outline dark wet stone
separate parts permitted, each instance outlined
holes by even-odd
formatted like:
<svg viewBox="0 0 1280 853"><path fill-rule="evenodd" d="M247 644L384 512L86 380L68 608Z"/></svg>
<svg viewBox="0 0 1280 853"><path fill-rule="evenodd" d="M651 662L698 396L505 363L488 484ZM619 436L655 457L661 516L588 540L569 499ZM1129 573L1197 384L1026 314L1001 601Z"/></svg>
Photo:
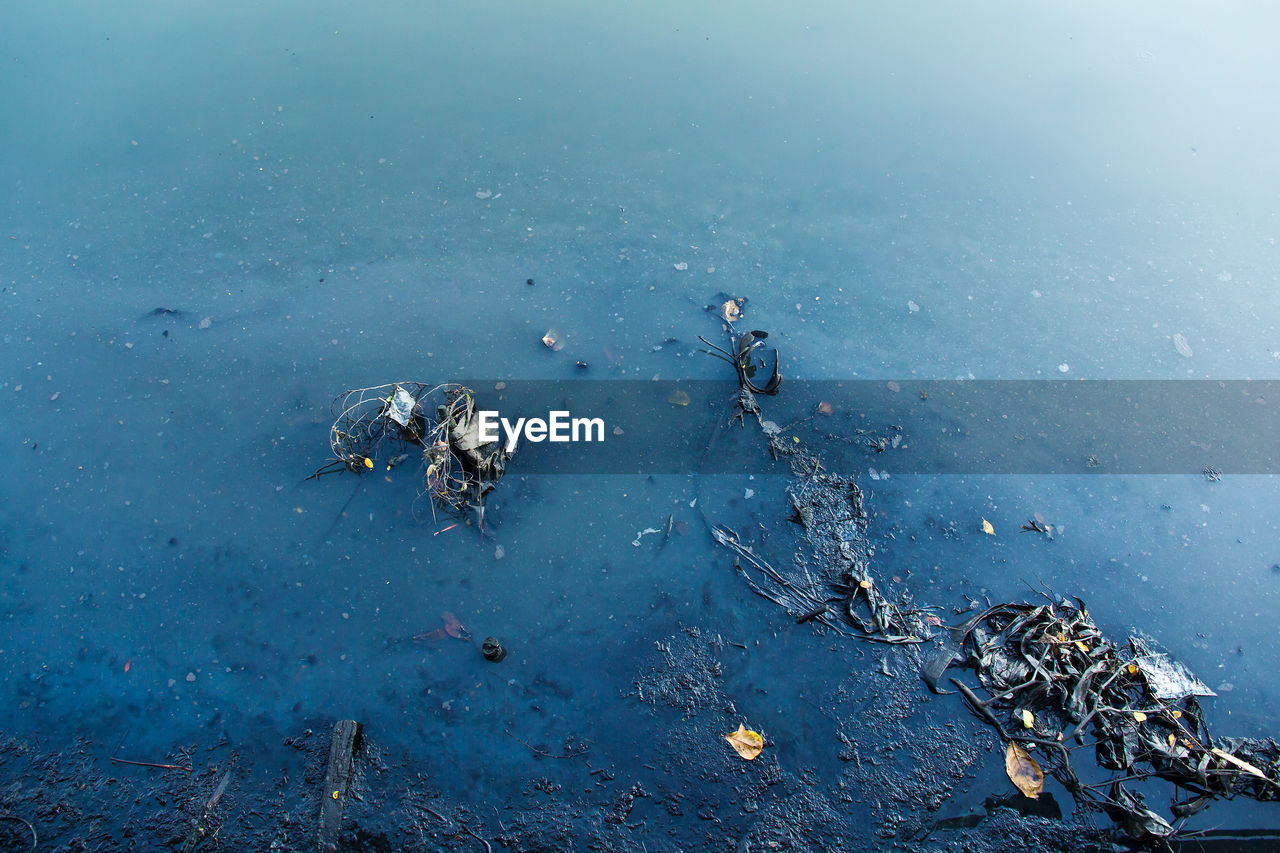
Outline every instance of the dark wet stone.
<svg viewBox="0 0 1280 853"><path fill-rule="evenodd" d="M492 662L500 662L506 657L507 651L496 637L489 636L483 641L482 648L482 653L486 659Z"/></svg>

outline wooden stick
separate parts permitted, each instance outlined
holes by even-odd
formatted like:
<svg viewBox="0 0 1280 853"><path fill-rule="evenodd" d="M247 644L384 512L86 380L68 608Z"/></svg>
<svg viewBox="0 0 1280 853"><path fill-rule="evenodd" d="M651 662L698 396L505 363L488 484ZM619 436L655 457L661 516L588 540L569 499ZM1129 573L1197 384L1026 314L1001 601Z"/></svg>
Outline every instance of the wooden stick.
<svg viewBox="0 0 1280 853"><path fill-rule="evenodd" d="M341 826L342 815L349 793L349 786L355 769L354 764L361 737L361 724L353 720L339 720L335 724L331 740L328 764L319 813L317 837L319 851L335 849Z"/></svg>

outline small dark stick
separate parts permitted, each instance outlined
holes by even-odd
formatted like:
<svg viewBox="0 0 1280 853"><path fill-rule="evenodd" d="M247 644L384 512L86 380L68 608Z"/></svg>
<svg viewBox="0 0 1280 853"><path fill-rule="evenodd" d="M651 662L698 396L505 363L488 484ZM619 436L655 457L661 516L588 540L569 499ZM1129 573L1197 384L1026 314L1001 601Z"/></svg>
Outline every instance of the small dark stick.
<svg viewBox="0 0 1280 853"><path fill-rule="evenodd" d="M110 757L110 761L115 764L119 764L169 770L179 770L188 773L192 773L192 767L182 765L146 762L121 759L114 757Z"/></svg>
<svg viewBox="0 0 1280 853"><path fill-rule="evenodd" d="M811 621L825 614L830 611L830 604L824 602L818 606L796 617L796 624L802 624Z"/></svg>

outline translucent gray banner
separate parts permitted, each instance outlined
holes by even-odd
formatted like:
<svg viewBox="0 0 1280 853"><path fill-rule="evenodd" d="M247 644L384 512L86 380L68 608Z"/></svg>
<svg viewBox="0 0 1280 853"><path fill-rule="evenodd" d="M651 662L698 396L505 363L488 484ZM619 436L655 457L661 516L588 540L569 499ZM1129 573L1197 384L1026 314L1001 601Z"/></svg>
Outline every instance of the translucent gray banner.
<svg viewBox="0 0 1280 853"><path fill-rule="evenodd" d="M1280 382L1260 380L1205 381L1119 380L1031 381L787 381L777 396L757 396L762 419L776 426L786 440L801 440L825 458L828 469L898 474L1272 474L1280 472ZM732 381L514 381L468 381L482 409L492 411L521 435L510 472L671 474L688 473L770 473L778 470L751 414L742 430L734 420L737 385ZM571 439L574 419L580 420L577 441L530 440L529 419L552 421ZM494 431L505 440L509 431L497 422Z"/></svg>

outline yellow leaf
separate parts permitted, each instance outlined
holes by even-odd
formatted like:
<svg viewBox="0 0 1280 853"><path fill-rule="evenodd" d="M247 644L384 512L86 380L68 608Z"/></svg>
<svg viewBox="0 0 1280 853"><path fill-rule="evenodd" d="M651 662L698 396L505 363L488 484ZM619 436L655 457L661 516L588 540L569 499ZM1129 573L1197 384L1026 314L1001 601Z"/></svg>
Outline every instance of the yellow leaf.
<svg viewBox="0 0 1280 853"><path fill-rule="evenodd" d="M1006 773L1015 786L1028 798L1036 799L1044 789L1044 775L1040 767L1027 751L1014 742L1010 742L1007 747L1006 754Z"/></svg>
<svg viewBox="0 0 1280 853"><path fill-rule="evenodd" d="M1259 778L1266 780L1268 777L1259 769L1253 765L1219 748L1215 747L1209 750L1217 757Z"/></svg>
<svg viewBox="0 0 1280 853"><path fill-rule="evenodd" d="M1146 721L1147 716L1144 712L1140 711L1133 711L1133 717L1136 721L1140 723Z"/></svg>
<svg viewBox="0 0 1280 853"><path fill-rule="evenodd" d="M859 586L863 589L871 589L874 583L869 579L864 579L859 582Z"/></svg>
<svg viewBox="0 0 1280 853"><path fill-rule="evenodd" d="M674 405L683 406L689 406L691 401L689 394L682 390L676 390L671 393L668 398L668 402Z"/></svg>
<svg viewBox="0 0 1280 853"><path fill-rule="evenodd" d="M374 467L374 463L372 459L368 457L364 457L364 463L365 467L371 469Z"/></svg>
<svg viewBox="0 0 1280 853"><path fill-rule="evenodd" d="M1176 709L1171 712L1171 716L1175 719L1180 719L1182 715L1181 711Z"/></svg>
<svg viewBox="0 0 1280 853"><path fill-rule="evenodd" d="M993 525L989 521L982 517L982 531L986 534L990 535L994 535L995 531Z"/></svg>
<svg viewBox="0 0 1280 853"><path fill-rule="evenodd" d="M1029 729L1034 726L1034 717L1032 712L1027 709L1022 709L1021 713L1021 717L1024 727Z"/></svg>
<svg viewBox="0 0 1280 853"><path fill-rule="evenodd" d="M759 755L764 745L762 735L752 730L747 730L744 724L740 724L739 729L724 736L727 741L741 757L750 761Z"/></svg>
<svg viewBox="0 0 1280 853"><path fill-rule="evenodd" d="M1083 652L1088 652L1088 648L1084 642L1080 640L1076 640L1075 645Z"/></svg>

